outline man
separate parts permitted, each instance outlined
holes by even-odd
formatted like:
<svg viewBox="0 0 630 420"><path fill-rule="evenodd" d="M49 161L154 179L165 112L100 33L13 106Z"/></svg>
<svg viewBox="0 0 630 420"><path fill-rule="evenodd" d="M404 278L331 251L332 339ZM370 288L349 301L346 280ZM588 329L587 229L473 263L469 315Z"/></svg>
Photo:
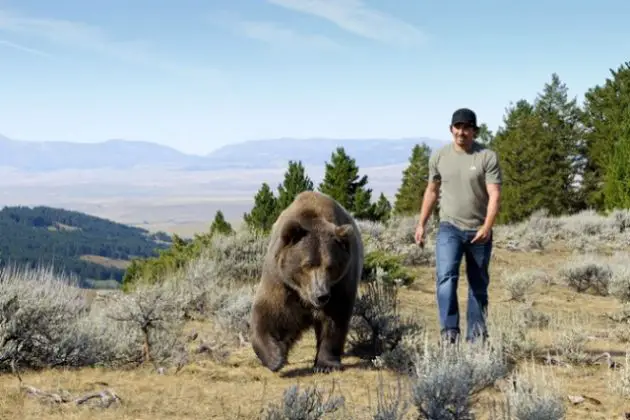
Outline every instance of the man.
<svg viewBox="0 0 630 420"><path fill-rule="evenodd" d="M475 112L463 107L453 113L450 128L453 141L432 154L429 161L429 182L424 194L420 217L415 235L416 243L424 247L425 227L440 193L440 222L436 238L437 303L442 337L450 343L456 342L460 335L457 288L462 257L466 262L466 272L469 285L466 340L471 341L480 336L487 338L486 318L488 301L489 265L492 249L492 230L499 208L502 175L496 153L476 141L479 129Z"/></svg>

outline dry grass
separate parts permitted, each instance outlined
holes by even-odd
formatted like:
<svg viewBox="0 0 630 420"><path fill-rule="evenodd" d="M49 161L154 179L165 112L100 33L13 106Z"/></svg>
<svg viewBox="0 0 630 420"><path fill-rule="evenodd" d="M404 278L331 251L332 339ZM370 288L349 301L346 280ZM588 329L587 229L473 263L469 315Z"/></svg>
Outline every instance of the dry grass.
<svg viewBox="0 0 630 420"><path fill-rule="evenodd" d="M130 261L126 260L114 259L97 255L83 255L79 258L82 260L102 265L106 267L112 267L116 268L125 269L130 265Z"/></svg>
<svg viewBox="0 0 630 420"><path fill-rule="evenodd" d="M282 405L284 392L297 383L297 394L287 394L288 409L299 403L298 394L311 385L322 388L322 399L342 397L341 407L324 418L371 419L418 418L418 405L426 407L440 387L450 391L458 407L472 406L476 417L463 415L458 418L527 419L620 419L630 408L625 400L630 394L630 357L626 357L630 338L630 294L629 259L620 254L630 239L622 213L600 220L589 214L553 220L537 214L528 224L497 229L497 242L491 267L490 308L491 343L500 355L479 349L448 355L437 347L437 325L432 258L409 245L413 220L404 220L387 228L364 223L368 250L381 249L404 255L416 279L412 285L398 289L398 314L401 320L420 319L421 335L409 338L373 363L353 356L344 358L347 370L326 375L310 373L314 349L314 335L308 334L291 353L288 366L276 375L261 367L246 340L248 303L253 289L243 277L256 276L255 260L243 261L230 272L231 264L207 256L195 262L169 286L142 289L121 300L116 292L89 294L89 313L76 322L71 316L57 320L59 331L108 348L96 352L67 339L64 348L94 353L61 367L32 370L18 363L21 381L7 368L0 376L0 418L41 419L100 419L287 418L260 415L271 404ZM84 404L50 402L19 387L26 384L44 391L77 398L97 390L112 389L123 400L106 408L99 407L99 398ZM0 279L0 343L7 328L1 318L12 291L26 295L32 308L49 304L35 292ZM407 376L388 368L400 349L413 349L415 371ZM466 284L463 264L459 298L465 323ZM143 329L147 324L151 361L140 364L145 348ZM67 295L47 284L57 300L73 301ZM44 353L40 362L45 365L55 358ZM422 418L457 418L444 413ZM611 369L608 358L596 359L606 351L614 363ZM93 331L84 323L86 318L93 322ZM10 347L0 345L1 353ZM433 411L445 404L434 404ZM97 358L102 366L92 365Z"/></svg>

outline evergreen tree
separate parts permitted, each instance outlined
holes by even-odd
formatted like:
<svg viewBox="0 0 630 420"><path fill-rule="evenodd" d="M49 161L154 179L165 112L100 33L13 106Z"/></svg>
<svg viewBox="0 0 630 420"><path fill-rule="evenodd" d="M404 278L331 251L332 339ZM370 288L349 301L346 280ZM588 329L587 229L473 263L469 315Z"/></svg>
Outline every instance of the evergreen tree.
<svg viewBox="0 0 630 420"><path fill-rule="evenodd" d="M375 207L373 203L371 203L371 195L372 191L371 189L361 188L356 191L353 202L352 207L349 209L352 213L355 218L363 220L376 220L375 211Z"/></svg>
<svg viewBox="0 0 630 420"><path fill-rule="evenodd" d="M429 173L428 164L431 152L429 147L424 143L421 145L414 145L411 156L409 159L409 164L403 172L402 182L395 197L394 210L394 214L407 216L412 215L419 214L424 193L427 186Z"/></svg>
<svg viewBox="0 0 630 420"><path fill-rule="evenodd" d="M210 231L209 233L211 237L216 233L223 235L229 235L235 233L230 223L226 222L224 215L221 210L216 210L215 217L210 227Z"/></svg>
<svg viewBox="0 0 630 420"><path fill-rule="evenodd" d="M580 151L583 143L584 133L582 122L582 112L577 103L576 99L569 99L567 86L560 79L558 75L554 73L534 102L534 110L541 119L545 131L550 138L544 145L549 149L545 151L554 165L555 173L554 181L555 189L548 192L554 196L547 199L554 202L549 209L554 215L572 213L584 208L584 200L578 195L579 191L577 183L581 175L583 163Z"/></svg>
<svg viewBox="0 0 630 420"><path fill-rule="evenodd" d="M374 220L382 222L386 222L390 219L392 211L392 206L388 199L387 199L383 193L381 193L378 200L374 205Z"/></svg>
<svg viewBox="0 0 630 420"><path fill-rule="evenodd" d="M488 127L486 123L479 124L479 130L477 136L476 141L492 149L493 145L494 134Z"/></svg>
<svg viewBox="0 0 630 420"><path fill-rule="evenodd" d="M598 210L617 207L618 198L611 198L610 194L616 195L625 176L619 165L625 165L619 159L618 153L625 154L624 150L630 137L630 62L626 62L615 70L610 69L611 77L607 78L603 86L598 85L588 90L585 95L584 112L584 122L586 129L584 152L586 159L583 176L582 189L588 207Z"/></svg>
<svg viewBox="0 0 630 420"><path fill-rule="evenodd" d="M319 186L319 191L323 193L327 194L336 200L349 211L355 213L364 213L369 212L369 202L371 194L371 190L365 188L367 184L368 179L366 175L359 177L359 169L354 159L347 155L343 147L339 147L331 154L331 162L326 162L324 178ZM359 191L366 191L359 195L359 200L355 200Z"/></svg>
<svg viewBox="0 0 630 420"><path fill-rule="evenodd" d="M314 187L312 180L309 178L301 161L289 161L288 168L285 173L283 183L278 186L277 215L283 210L288 207L299 193L307 190L312 191Z"/></svg>
<svg viewBox="0 0 630 420"><path fill-rule="evenodd" d="M250 213L244 213L244 221L250 230L266 234L270 232L272 226L275 221L276 217L277 198L274 195L269 185L265 181L255 196L254 201L254 205Z"/></svg>
<svg viewBox="0 0 630 420"><path fill-rule="evenodd" d="M605 168L605 180L603 188L604 206L604 210L622 209L626 209L630 208L630 130L627 135L617 141L611 154L608 164Z"/></svg>
<svg viewBox="0 0 630 420"><path fill-rule="evenodd" d="M556 172L556 159L552 136L545 129L544 123L531 104L524 100L520 100L513 106L509 108L504 119L505 126L499 129L494 139L494 149L497 153L501 162L503 178L501 210L497 219L499 223L511 223L520 221L528 217L536 210L546 207L551 213L557 210L556 203L558 184L562 179L558 180Z"/></svg>

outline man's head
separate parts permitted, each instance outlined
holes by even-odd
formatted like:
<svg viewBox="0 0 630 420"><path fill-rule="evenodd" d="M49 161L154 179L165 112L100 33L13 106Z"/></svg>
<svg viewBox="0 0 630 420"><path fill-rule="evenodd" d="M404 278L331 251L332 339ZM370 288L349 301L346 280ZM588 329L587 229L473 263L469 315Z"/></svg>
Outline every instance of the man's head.
<svg viewBox="0 0 630 420"><path fill-rule="evenodd" d="M478 128L476 114L471 110L467 108L460 108L453 113L450 128L454 142L459 146L465 148L469 147L477 136Z"/></svg>

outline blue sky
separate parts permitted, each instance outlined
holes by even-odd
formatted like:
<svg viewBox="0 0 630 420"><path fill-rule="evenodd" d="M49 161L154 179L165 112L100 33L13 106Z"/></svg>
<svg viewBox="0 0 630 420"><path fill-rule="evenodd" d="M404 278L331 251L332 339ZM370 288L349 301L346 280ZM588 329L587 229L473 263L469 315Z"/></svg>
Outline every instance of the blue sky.
<svg viewBox="0 0 630 420"><path fill-rule="evenodd" d="M247 140L282 137L391 138L424 136L447 139L449 118L454 109L463 105L476 110L480 120L496 130L509 103L522 98L532 99L556 71L569 86L571 94L581 98L586 89L601 82L628 57L630 2L619 0L533 1L509 4L503 1L333 0L0 0L0 133L13 139L32 140L102 141L111 138L154 141L191 153L206 153L222 145Z"/></svg>

